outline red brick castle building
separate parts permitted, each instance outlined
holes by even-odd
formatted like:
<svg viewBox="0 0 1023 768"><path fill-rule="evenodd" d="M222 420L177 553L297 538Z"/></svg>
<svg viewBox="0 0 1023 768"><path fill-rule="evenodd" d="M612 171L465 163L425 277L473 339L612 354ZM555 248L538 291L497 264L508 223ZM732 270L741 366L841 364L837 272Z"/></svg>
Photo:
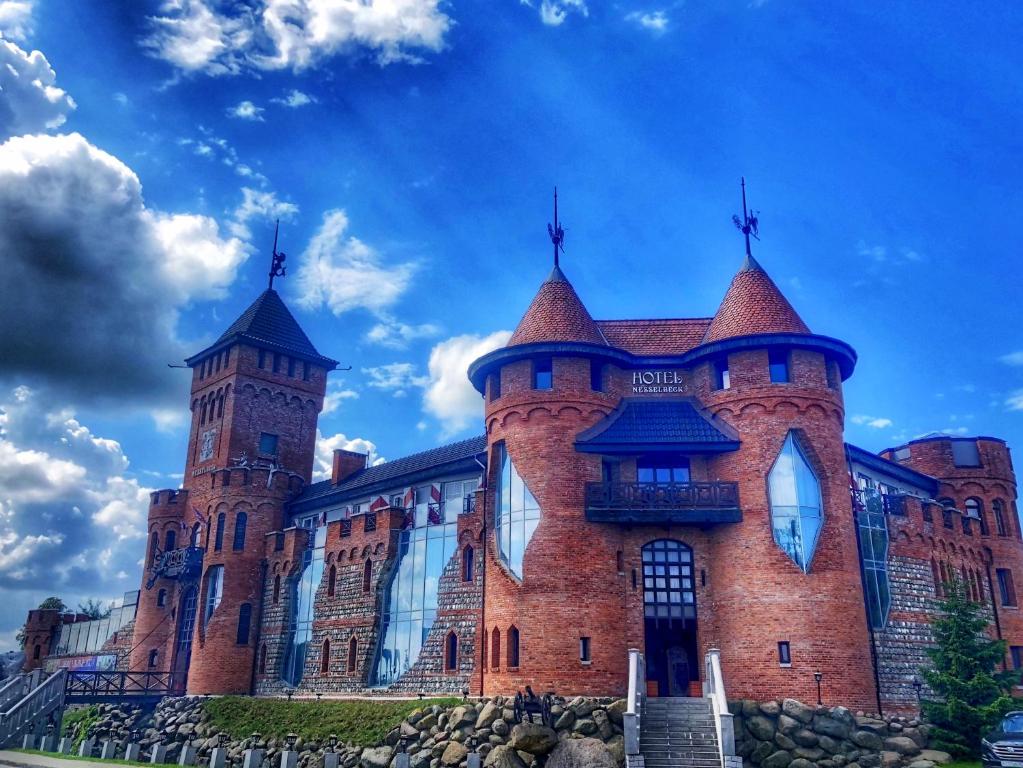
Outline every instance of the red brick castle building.
<svg viewBox="0 0 1023 768"><path fill-rule="evenodd" d="M848 343L812 332L748 250L713 318L595 321L557 263L506 345L474 361L467 374L481 396L482 436L371 467L362 454L337 450L330 480L311 482L317 420L333 361L319 353L271 287L214 343L192 357L191 426L183 487L152 494L146 564L140 591L105 628L38 610L29 619L25 653L31 664L173 670L176 687L193 694L433 692L504 694L529 686L565 694L621 695L626 688L628 648L645 651L648 692L666 697L699 691L703 653L718 647L731 697L814 699L818 672L827 698L862 710L914 707L914 683L931 637L928 622L946 582L956 576L991 613L991 632L1010 641L1008 664L1023 664L1023 627L1013 583L1023 564L1015 478L1007 446L996 438L927 437L876 455L844 443L843 382L853 374L857 356Z"/></svg>

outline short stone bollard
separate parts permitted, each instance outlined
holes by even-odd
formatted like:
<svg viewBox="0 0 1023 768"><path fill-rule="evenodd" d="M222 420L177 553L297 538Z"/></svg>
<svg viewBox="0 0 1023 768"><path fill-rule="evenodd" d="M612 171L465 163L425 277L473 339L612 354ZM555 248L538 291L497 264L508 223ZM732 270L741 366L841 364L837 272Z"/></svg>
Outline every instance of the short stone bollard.
<svg viewBox="0 0 1023 768"><path fill-rule="evenodd" d="M209 768L225 768L227 760L227 749L224 747L216 747L211 750Z"/></svg>
<svg viewBox="0 0 1023 768"><path fill-rule="evenodd" d="M42 738L40 746L40 750L46 752L56 752L57 738L54 734L50 733Z"/></svg>
<svg viewBox="0 0 1023 768"><path fill-rule="evenodd" d="M22 748L28 750L34 750L36 747L36 740L34 734L29 733L24 735L22 744Z"/></svg>
<svg viewBox="0 0 1023 768"><path fill-rule="evenodd" d="M141 749L139 744L134 742L128 742L125 747L125 755L124 759L127 761L138 762Z"/></svg>
<svg viewBox="0 0 1023 768"><path fill-rule="evenodd" d="M178 766L190 766L195 765L197 752L196 748L185 744L181 749L178 762Z"/></svg>
<svg viewBox="0 0 1023 768"><path fill-rule="evenodd" d="M295 750L283 750L280 754L280 759L279 768L297 768L298 754Z"/></svg>
<svg viewBox="0 0 1023 768"><path fill-rule="evenodd" d="M63 754L70 754L73 746L73 739L70 737L62 737L59 742L57 748L57 752Z"/></svg>
<svg viewBox="0 0 1023 768"><path fill-rule="evenodd" d="M392 764L394 768L410 768L410 755L406 752L401 752L396 755Z"/></svg>
<svg viewBox="0 0 1023 768"><path fill-rule="evenodd" d="M84 757L91 757L94 749L95 743L94 739L86 739L80 744L78 755Z"/></svg>
<svg viewBox="0 0 1023 768"><path fill-rule="evenodd" d="M102 742L100 758L106 760L111 760L116 758L116 742L112 740L106 740Z"/></svg>
<svg viewBox="0 0 1023 768"><path fill-rule="evenodd" d="M264 749L251 748L244 751L243 756L243 768L261 768L264 758ZM211 763L210 768L215 768L211 756ZM214 749L214 753L218 750Z"/></svg>
<svg viewBox="0 0 1023 768"><path fill-rule="evenodd" d="M340 753L331 751L332 752L325 752L323 756L323 768L339 768L339 763Z"/></svg>
<svg viewBox="0 0 1023 768"><path fill-rule="evenodd" d="M162 764L166 762L167 746L160 744L155 744L151 749L149 762L152 764Z"/></svg>
<svg viewBox="0 0 1023 768"><path fill-rule="evenodd" d="M481 755L477 752L471 752L467 757L466 768L481 768L482 764Z"/></svg>

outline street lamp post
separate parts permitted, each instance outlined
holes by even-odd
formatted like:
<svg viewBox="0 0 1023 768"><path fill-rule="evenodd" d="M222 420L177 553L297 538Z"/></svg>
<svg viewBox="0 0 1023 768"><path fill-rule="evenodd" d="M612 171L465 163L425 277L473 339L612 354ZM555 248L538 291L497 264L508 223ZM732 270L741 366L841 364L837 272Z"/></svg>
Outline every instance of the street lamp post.
<svg viewBox="0 0 1023 768"><path fill-rule="evenodd" d="M820 671L814 672L814 678L816 683L817 689L817 705L822 706L822 701L821 684L823 675Z"/></svg>

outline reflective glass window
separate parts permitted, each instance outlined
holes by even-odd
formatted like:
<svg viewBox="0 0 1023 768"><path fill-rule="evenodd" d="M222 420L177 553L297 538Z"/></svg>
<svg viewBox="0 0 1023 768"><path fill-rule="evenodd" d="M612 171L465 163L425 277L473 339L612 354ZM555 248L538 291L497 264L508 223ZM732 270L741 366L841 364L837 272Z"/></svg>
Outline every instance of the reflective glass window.
<svg viewBox="0 0 1023 768"><path fill-rule="evenodd" d="M768 352L769 358L769 367L770 381L774 383L784 383L789 382L790 378L789 367L789 354L787 350L772 350Z"/></svg>
<svg viewBox="0 0 1023 768"><path fill-rule="evenodd" d="M205 601L203 626L205 627L209 622L213 614L220 603L223 595L224 565L216 565L211 567L207 573L207 581Z"/></svg>
<svg viewBox="0 0 1023 768"><path fill-rule="evenodd" d="M308 538L309 545L303 552L301 565L297 574L289 580L290 614L290 622L282 678L292 686L297 686L301 681L304 674L309 642L311 641L314 615L314 597L323 577L324 565L324 547L326 536L326 525L320 525ZM309 522L315 526L316 519L310 517ZM304 520L298 523L303 527L307 527Z"/></svg>
<svg viewBox="0 0 1023 768"><path fill-rule="evenodd" d="M804 572L808 571L818 540L823 523L823 514L819 481L794 436L790 431L769 474L769 494L773 535L777 544Z"/></svg>
<svg viewBox="0 0 1023 768"><path fill-rule="evenodd" d="M871 627L875 629L884 627L887 620L891 602L889 578L887 567L887 556L889 542L887 524L882 507L867 504L856 513L860 542L860 557L866 588L866 600Z"/></svg>
<svg viewBox="0 0 1023 768"><path fill-rule="evenodd" d="M495 533L501 558L513 574L522 579L524 552L539 523L541 511L535 498L518 473L503 443L495 446L495 457L500 468L496 490Z"/></svg>

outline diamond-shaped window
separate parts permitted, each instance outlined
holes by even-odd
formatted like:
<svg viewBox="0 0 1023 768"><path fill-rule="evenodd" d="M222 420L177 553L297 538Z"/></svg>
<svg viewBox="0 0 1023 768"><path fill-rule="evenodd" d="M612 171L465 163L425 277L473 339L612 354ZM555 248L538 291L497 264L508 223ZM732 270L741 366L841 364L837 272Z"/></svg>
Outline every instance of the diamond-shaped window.
<svg viewBox="0 0 1023 768"><path fill-rule="evenodd" d="M500 468L496 495L497 505L495 512L495 533L501 558L512 573L520 579L523 577L523 561L525 549L538 525L541 515L539 505L514 466L503 443L497 445L497 457Z"/></svg>
<svg viewBox="0 0 1023 768"><path fill-rule="evenodd" d="M820 532L823 525L823 514L819 481L791 430L769 474L769 497L773 536L779 547L806 573L817 546Z"/></svg>

